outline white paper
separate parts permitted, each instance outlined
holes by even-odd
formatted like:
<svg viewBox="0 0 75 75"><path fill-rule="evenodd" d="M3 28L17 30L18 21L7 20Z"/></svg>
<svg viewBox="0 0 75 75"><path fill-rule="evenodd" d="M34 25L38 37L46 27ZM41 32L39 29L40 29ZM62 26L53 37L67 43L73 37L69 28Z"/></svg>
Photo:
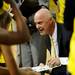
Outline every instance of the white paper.
<svg viewBox="0 0 75 75"><path fill-rule="evenodd" d="M67 65L68 63L68 57L61 57L60 59L61 65Z"/></svg>
<svg viewBox="0 0 75 75"><path fill-rule="evenodd" d="M37 72L45 71L50 70L51 70L53 69L46 65L44 66L40 66L32 67L32 71L33 70Z"/></svg>

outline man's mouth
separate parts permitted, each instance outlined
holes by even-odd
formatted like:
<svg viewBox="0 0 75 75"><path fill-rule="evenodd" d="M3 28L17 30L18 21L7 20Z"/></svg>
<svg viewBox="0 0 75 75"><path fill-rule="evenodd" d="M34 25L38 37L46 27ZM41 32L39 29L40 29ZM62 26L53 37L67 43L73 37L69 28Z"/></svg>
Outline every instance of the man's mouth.
<svg viewBox="0 0 75 75"><path fill-rule="evenodd" d="M39 29L40 32L44 31L42 30L44 29Z"/></svg>

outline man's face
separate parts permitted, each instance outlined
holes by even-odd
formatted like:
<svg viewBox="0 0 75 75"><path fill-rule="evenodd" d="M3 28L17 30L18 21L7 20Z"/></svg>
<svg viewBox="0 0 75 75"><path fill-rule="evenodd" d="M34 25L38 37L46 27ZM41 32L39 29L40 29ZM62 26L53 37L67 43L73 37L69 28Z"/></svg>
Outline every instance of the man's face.
<svg viewBox="0 0 75 75"><path fill-rule="evenodd" d="M43 17L34 17L34 20L36 27L40 33L40 35L49 35L50 31L50 25L49 20L51 19L47 19Z"/></svg>

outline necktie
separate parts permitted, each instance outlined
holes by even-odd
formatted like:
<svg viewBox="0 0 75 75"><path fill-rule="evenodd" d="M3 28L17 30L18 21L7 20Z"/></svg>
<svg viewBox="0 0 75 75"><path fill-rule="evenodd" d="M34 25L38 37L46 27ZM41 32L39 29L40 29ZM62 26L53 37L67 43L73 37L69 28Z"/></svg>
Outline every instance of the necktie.
<svg viewBox="0 0 75 75"><path fill-rule="evenodd" d="M54 42L52 37L50 37L51 43L51 57L56 57L56 53L54 45Z"/></svg>
<svg viewBox="0 0 75 75"><path fill-rule="evenodd" d="M51 49L50 51L47 49L46 56L46 64L47 64L49 59L51 58L49 57L56 57L56 53L54 43L53 39L50 35L51 47ZM51 51L51 53L49 52Z"/></svg>
<svg viewBox="0 0 75 75"><path fill-rule="evenodd" d="M48 59L49 60L51 55L50 54L49 50L47 48L46 51L47 49L46 54L46 64L48 63Z"/></svg>

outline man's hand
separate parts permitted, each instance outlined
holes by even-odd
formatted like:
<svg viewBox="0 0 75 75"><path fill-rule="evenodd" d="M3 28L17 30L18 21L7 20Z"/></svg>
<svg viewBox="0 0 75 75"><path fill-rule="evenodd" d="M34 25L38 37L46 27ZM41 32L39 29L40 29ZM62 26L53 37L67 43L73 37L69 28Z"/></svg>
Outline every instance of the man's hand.
<svg viewBox="0 0 75 75"><path fill-rule="evenodd" d="M57 58L51 57L49 61L48 59L48 65L51 67L59 66L60 65L60 61L59 58Z"/></svg>

